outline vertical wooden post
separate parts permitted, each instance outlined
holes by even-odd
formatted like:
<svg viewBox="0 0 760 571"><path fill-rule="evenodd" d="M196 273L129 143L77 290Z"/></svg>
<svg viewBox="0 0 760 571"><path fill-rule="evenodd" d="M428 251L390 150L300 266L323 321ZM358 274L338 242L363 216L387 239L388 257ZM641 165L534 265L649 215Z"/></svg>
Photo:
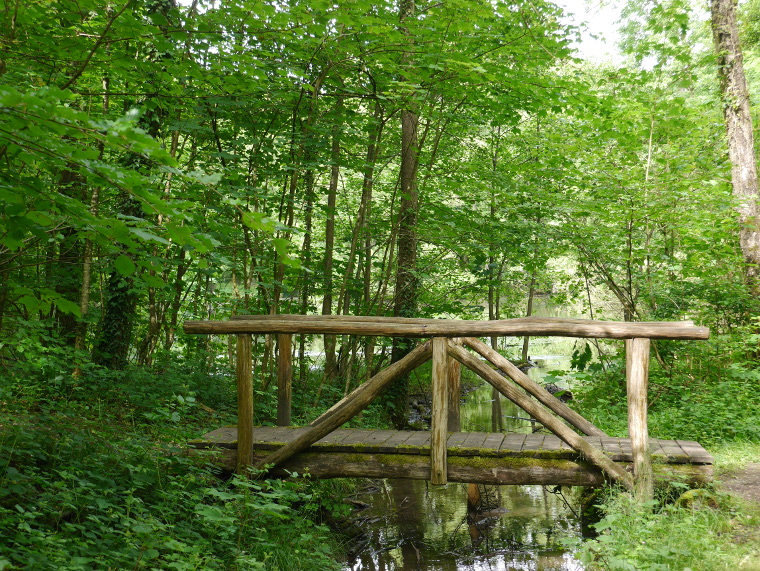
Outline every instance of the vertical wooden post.
<svg viewBox="0 0 760 571"><path fill-rule="evenodd" d="M446 448L448 433L447 423L448 419L448 372L447 339L443 337L435 337L432 341L432 406L431 429L431 485L445 485L447 481L447 452Z"/></svg>
<svg viewBox="0 0 760 571"><path fill-rule="evenodd" d="M277 415L277 426L290 426L291 422L292 380L292 334L277 334L278 349L277 364L277 384L278 392Z"/></svg>
<svg viewBox="0 0 760 571"><path fill-rule="evenodd" d="M237 343L236 374L237 381L238 413L237 430L238 434L237 449L237 472L242 473L253 464L253 417L254 411L252 357L252 334L237 334Z"/></svg>
<svg viewBox="0 0 760 571"><path fill-rule="evenodd" d="M448 363L448 431L457 432L461 431L460 412L460 403L461 395L460 391L461 369L461 363L447 355ZM461 340L457 339L452 339L452 343L461 345Z"/></svg>
<svg viewBox="0 0 760 571"><path fill-rule="evenodd" d="M628 430L632 445L634 484L634 495L638 501L645 502L653 499L653 477L648 432L647 413L648 401L647 397L650 344L650 338L634 338L626 340L626 372L628 407Z"/></svg>

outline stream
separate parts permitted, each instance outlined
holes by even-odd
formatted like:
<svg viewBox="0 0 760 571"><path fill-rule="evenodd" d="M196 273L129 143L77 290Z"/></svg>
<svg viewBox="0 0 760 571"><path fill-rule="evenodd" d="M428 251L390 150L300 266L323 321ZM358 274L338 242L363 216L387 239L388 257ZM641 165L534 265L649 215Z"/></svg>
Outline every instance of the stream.
<svg viewBox="0 0 760 571"><path fill-rule="evenodd" d="M361 490L354 498L370 506L354 514L354 524L363 531L353 547L354 553L344 567L344 571L578 571L584 568L565 547L566 541L576 542L581 533L572 489L537 486L479 486L483 505L478 513L468 515L467 504L468 484L455 483L435 487L424 481L402 480L380 480ZM528 371L533 380L542 383L546 371L568 368L572 347L557 346L557 341L569 343L556 338L531 340L531 360L537 365ZM491 431L491 386L484 384L467 395L461 407L462 431ZM533 425L524 418L528 415L505 399L501 399L505 431L530 433ZM504 353L511 358L520 352L513 346Z"/></svg>

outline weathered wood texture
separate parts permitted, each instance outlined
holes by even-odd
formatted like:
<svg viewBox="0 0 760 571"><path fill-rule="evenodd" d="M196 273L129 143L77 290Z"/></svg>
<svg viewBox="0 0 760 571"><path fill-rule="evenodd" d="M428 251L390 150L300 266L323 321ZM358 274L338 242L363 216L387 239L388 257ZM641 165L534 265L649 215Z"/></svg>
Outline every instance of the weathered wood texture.
<svg viewBox="0 0 760 571"><path fill-rule="evenodd" d="M237 341L236 376L238 400L238 421L240 446L237 457L237 470L242 473L253 463L253 441L254 413L252 359L252 339L250 334L238 334Z"/></svg>
<svg viewBox="0 0 760 571"><path fill-rule="evenodd" d="M431 485L445 485L447 481L446 455L448 410L448 365L447 342L446 338L433 338L432 343L432 400L431 423Z"/></svg>
<svg viewBox="0 0 760 571"><path fill-rule="evenodd" d="M533 400L504 379L500 374L462 348L449 343L448 350L450 355L475 372L497 389L506 397L539 421L548 429L606 473L612 479L620 483L629 490L633 490L633 481L631 475L617 465L587 441Z"/></svg>
<svg viewBox="0 0 760 571"><path fill-rule="evenodd" d="M647 419L648 405L648 376L650 345L650 340L638 338L625 341L626 351L626 370L628 413L628 430L633 453L633 468L635 487L635 494L638 501L645 502L653 499L653 485L652 462L649 450L648 423Z"/></svg>
<svg viewBox="0 0 760 571"><path fill-rule="evenodd" d="M461 433L455 432L448 435L447 481L496 484L532 484L598 486L605 481L604 473L554 435L532 434ZM430 479L430 432L415 431L338 429L283 463L271 475L287 475L287 471L306 472L317 478L350 477L368 477ZM696 442L652 439L649 444L654 453L654 476L680 480L690 485L701 485L711 481L713 457ZM277 450L298 439L307 428L273 427L256 427L253 447L256 462L261 463L272 450ZM218 429L191 443L194 448L227 450L220 456L220 463L228 469L234 468L237 443L237 428L233 426ZM591 436L587 439L623 469L628 469L633 457L630 439Z"/></svg>
<svg viewBox="0 0 760 571"><path fill-rule="evenodd" d="M447 354L448 386L448 430L456 432L460 431L461 425L460 404L461 398L461 364ZM461 340L452 338L451 342L457 344L461 344Z"/></svg>
<svg viewBox="0 0 760 571"><path fill-rule="evenodd" d="M607 436L604 432L569 407L531 379L517 367L486 344L475 338L465 338L464 343L506 374L516 383L555 413L566 420L572 425L587 435Z"/></svg>
<svg viewBox="0 0 760 571"><path fill-rule="evenodd" d="M277 422L278 426L289 426L291 422L292 386L292 375L293 371L292 362L292 335L286 334L281 334L277 336L278 344L277 369L278 402L277 407Z"/></svg>
<svg viewBox="0 0 760 571"><path fill-rule="evenodd" d="M481 321L390 318L363 318L348 316L288 316L260 316L255 319L235 319L228 321L186 321L183 327L185 333L194 334L281 333L346 334L400 337L448 337L523 336L564 336L584 338L599 338L622 339L638 337L656 339L706 339L710 336L708 328L695 326L690 322L608 322L588 320L549 318L524 318L505 320Z"/></svg>

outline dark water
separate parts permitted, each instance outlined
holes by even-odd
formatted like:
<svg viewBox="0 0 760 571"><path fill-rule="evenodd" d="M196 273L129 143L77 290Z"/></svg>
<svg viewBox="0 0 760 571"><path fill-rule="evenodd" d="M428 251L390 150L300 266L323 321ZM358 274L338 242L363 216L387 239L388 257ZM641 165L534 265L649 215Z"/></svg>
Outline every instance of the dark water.
<svg viewBox="0 0 760 571"><path fill-rule="evenodd" d="M578 571L583 569L565 546L580 539L580 526L572 490L566 487L556 492L553 488L538 486L480 486L485 506L482 512L473 516L466 511L467 485L454 483L439 488L423 481L383 480L356 497L372 506L356 514L357 524L365 532L357 547L357 553L344 567L345 571L503 571L511 570L542 571ZM462 410L462 427L470 431L491 430L491 387L485 386L469 394ZM531 432L531 423L522 419L527 415L507 401L501 403L506 431ZM551 369L561 367L568 358L547 356L549 358L533 357L534 361ZM531 375L540 380L541 370L534 370Z"/></svg>

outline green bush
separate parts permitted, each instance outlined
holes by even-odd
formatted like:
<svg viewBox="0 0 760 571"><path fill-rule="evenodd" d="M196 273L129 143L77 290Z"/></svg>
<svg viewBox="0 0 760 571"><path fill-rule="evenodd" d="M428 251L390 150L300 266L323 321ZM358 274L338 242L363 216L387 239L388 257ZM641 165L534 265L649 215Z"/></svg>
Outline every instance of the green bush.
<svg viewBox="0 0 760 571"><path fill-rule="evenodd" d="M658 342L657 349L661 362L653 356L650 368L649 397L649 420L650 436L669 439L696 440L705 445L726 441L758 441L760 437L760 369L754 352L759 337L744 329L729 336L715 336L708 342ZM625 362L622 354L609 360L604 368L597 364L582 372L570 373L575 398L574 406L602 429L613 435L625 436L627 432L627 402L625 380Z"/></svg>
<svg viewBox="0 0 760 571"><path fill-rule="evenodd" d="M754 547L748 544L734 544L726 537L736 525L736 516L726 498L709 493L711 506L687 507L680 508L672 505L661 506L654 502L642 505L637 503L626 493L613 495L601 506L606 515L595 527L599 534L595 539L585 541L576 554L589 571L671 571L675 570L711 571L739 569Z"/></svg>
<svg viewBox="0 0 760 571"><path fill-rule="evenodd" d="M46 570L104 569L109 568L152 569L232 569L291 570L338 569L334 556L336 548L324 526L313 523L311 516L321 508L310 484L295 480L253 481L236 477L222 483L207 463L186 456L183 452L137 434L119 434L75 417L43 416L15 420L7 415L2 421L6 428L0 438L0 568Z"/></svg>

